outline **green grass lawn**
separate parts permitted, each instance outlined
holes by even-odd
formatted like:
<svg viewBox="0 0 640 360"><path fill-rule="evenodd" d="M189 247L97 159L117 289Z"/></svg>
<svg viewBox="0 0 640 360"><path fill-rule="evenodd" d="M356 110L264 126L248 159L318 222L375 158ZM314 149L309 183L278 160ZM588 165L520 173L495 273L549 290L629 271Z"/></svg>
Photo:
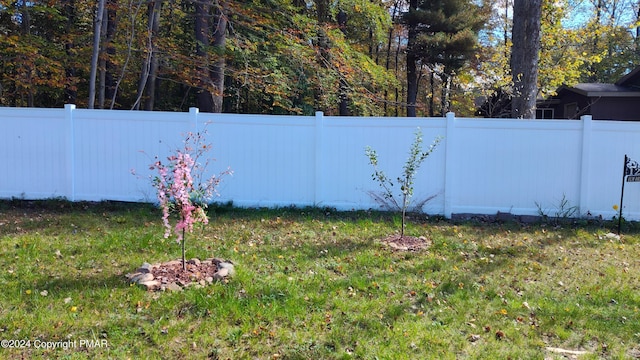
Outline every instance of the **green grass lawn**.
<svg viewBox="0 0 640 360"><path fill-rule="evenodd" d="M211 224L187 236L187 257L222 257L236 263L236 275L227 282L181 292L150 292L128 284L124 275L146 262L154 263L180 258L180 245L173 240L164 240L159 211L149 206L112 203L90 204L49 200L44 202L0 201L0 340L30 340L29 347L5 348L17 342L3 342L0 358L127 359L475 359L563 359L571 354L554 353L547 348L589 352L579 359L640 359L640 234L628 223L620 240L605 237L614 227L614 223L567 225L468 222L452 223L441 219L411 218L406 234L430 238L433 246L420 252L393 252L379 240L399 230L399 217L379 212L340 212L318 209L251 210L222 207L210 209Z"/></svg>

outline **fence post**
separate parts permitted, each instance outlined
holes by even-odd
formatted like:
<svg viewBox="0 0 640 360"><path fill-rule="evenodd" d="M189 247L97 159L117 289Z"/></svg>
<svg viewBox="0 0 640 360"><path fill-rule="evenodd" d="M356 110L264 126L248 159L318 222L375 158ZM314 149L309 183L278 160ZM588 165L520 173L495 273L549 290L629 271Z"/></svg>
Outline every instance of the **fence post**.
<svg viewBox="0 0 640 360"><path fill-rule="evenodd" d="M455 165L454 142L455 135L454 135L456 119L455 113L449 111L446 115L446 129L445 148L445 158L444 201L444 216L450 219L452 216L452 212L455 189L453 188L454 170Z"/></svg>
<svg viewBox="0 0 640 360"><path fill-rule="evenodd" d="M589 180L589 171L590 155L592 131L592 115L584 115L581 117L582 125L582 138L581 161L581 169L579 183L580 184L579 214L581 216L587 213L588 209Z"/></svg>
<svg viewBox="0 0 640 360"><path fill-rule="evenodd" d="M199 129L198 122L199 108L195 107L191 107L190 109L189 107L189 121L191 125L193 127L192 131L190 128L189 132L198 133Z"/></svg>
<svg viewBox="0 0 640 360"><path fill-rule="evenodd" d="M75 186L76 182L75 159L75 129L73 117L73 112L76 108L76 104L64 104L64 114L65 126L67 127L66 136L68 150L66 154L67 158L66 162L68 167L69 188L66 196L68 200L75 201L75 193L76 191Z"/></svg>
<svg viewBox="0 0 640 360"><path fill-rule="evenodd" d="M323 189L324 183L323 179L324 167L323 139L324 116L322 111L315 111L315 127L314 131L315 147L314 151L315 155L314 196L313 201L315 206L317 206L325 200L324 197L325 195Z"/></svg>

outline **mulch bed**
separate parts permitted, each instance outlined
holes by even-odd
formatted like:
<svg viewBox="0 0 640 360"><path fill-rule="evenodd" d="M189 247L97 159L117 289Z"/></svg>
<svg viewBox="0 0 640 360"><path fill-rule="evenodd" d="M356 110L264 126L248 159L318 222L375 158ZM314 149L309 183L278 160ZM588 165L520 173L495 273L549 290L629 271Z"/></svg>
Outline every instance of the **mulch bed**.
<svg viewBox="0 0 640 360"><path fill-rule="evenodd" d="M216 263L212 262L197 262L189 261L186 265L186 271L183 270L181 261L173 261L171 262L163 263L153 267L151 272L157 280L161 281L163 284L176 283L185 285L191 283L198 283L202 280L207 280L207 278L213 278L214 274L218 271L218 267Z"/></svg>
<svg viewBox="0 0 640 360"><path fill-rule="evenodd" d="M420 237L408 236L392 235L383 239L382 242L387 245L391 248L398 251L419 251L427 248L431 246L432 241L422 236Z"/></svg>

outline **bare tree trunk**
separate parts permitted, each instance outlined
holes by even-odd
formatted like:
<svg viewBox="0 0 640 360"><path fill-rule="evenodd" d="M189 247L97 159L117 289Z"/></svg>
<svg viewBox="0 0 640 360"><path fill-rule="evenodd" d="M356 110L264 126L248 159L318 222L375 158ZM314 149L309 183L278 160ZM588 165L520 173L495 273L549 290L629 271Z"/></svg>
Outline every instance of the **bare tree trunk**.
<svg viewBox="0 0 640 360"><path fill-rule="evenodd" d="M435 76L434 71L433 69L429 69L429 84L430 88L429 95L429 116L434 118L435 114L435 109L434 111L435 105L435 90L434 92L435 86Z"/></svg>
<svg viewBox="0 0 640 360"><path fill-rule="evenodd" d="M76 16L75 7L75 0L64 0L64 15L67 19L65 26L66 33L71 35L71 29L73 28ZM65 103L71 104L75 104L77 99L77 91L74 85L67 81L65 87ZM77 69L69 63L65 63L65 74L68 80L76 76ZM75 45L70 37L65 44L65 52L67 56L67 59L72 58L73 49Z"/></svg>
<svg viewBox="0 0 640 360"><path fill-rule="evenodd" d="M443 71L442 78L443 76L442 86L441 111L441 115L444 116L450 111L450 98L451 88L452 76Z"/></svg>
<svg viewBox="0 0 640 360"><path fill-rule="evenodd" d="M154 40L154 43L152 47L151 62L149 70L149 76L147 80L145 104L144 105L144 110L151 111L154 109L156 93L156 86L158 82L159 60L158 56L157 45ZM157 35L159 30L160 22L161 1L155 2L157 8L154 18L153 33L154 39Z"/></svg>
<svg viewBox="0 0 640 360"><path fill-rule="evenodd" d="M636 35L634 41L635 39L635 50L636 54L640 57L640 1L638 1L637 6L636 24L637 24L635 32Z"/></svg>
<svg viewBox="0 0 640 360"><path fill-rule="evenodd" d="M389 30L387 41L388 41L387 46L387 51L385 65L385 70L390 70L390 65L391 53L392 43L394 32L394 28L392 25ZM399 2L399 0L396 0L394 3L393 10L391 15L391 19L392 23L395 23ZM388 91L386 88L384 92L384 97L385 101L383 107L384 105L384 114L387 115L388 103L386 100L388 99Z"/></svg>
<svg viewBox="0 0 640 360"><path fill-rule="evenodd" d="M209 1L194 1L195 5L195 28L196 50L196 55L198 64L200 81L200 87L197 94L197 105L202 112L213 112L213 102L212 95L209 89L210 78L209 61L208 55L210 46L210 39L209 35L210 31L210 9L211 5Z"/></svg>
<svg viewBox="0 0 640 360"><path fill-rule="evenodd" d="M117 5L117 0L107 0L105 12L106 12L106 23L105 44L104 51L106 55L105 60L104 73L105 71L104 82L105 99L110 99L109 109L113 109L115 105L117 76L115 74L117 70L113 60L116 54L116 49L114 44L117 26L117 19L116 14L118 3Z"/></svg>
<svg viewBox="0 0 640 360"><path fill-rule="evenodd" d="M99 52L98 69L98 101L98 108L104 109L105 99L106 77L106 58L104 55L104 50L108 44L105 36L103 35L102 38L101 49L103 49ZM106 7L102 19L101 34L106 34L107 32L107 25L109 21L108 12ZM104 5L108 7L108 4Z"/></svg>
<svg viewBox="0 0 640 360"><path fill-rule="evenodd" d="M339 116L349 116L350 114L348 107L349 101L349 95L348 85L342 76L339 82L339 101L340 99L339 108ZM341 9L337 17L338 21L338 25L342 32L346 33L347 15ZM372 48L370 45L369 49L370 57L372 57Z"/></svg>
<svg viewBox="0 0 640 360"><path fill-rule="evenodd" d="M107 0L105 7L102 26L102 34L104 34L102 44L102 56L100 56L98 69L99 73L98 107L102 109L106 108L106 99L111 99L112 102L115 101L114 95L116 87L114 73L116 69L111 58L116 54L114 43L116 28L116 0ZM113 108L114 104L110 104L110 108Z"/></svg>
<svg viewBox="0 0 640 360"><path fill-rule="evenodd" d="M31 34L31 18L28 6L27 5L28 1L23 0L21 4L20 13L22 17L21 30L23 35L28 36ZM34 107L34 101L33 86L26 86L27 94L27 107ZM26 72L26 80L28 85L32 84L33 80L31 76L32 70L29 66Z"/></svg>
<svg viewBox="0 0 640 360"><path fill-rule="evenodd" d="M217 57L213 64L211 75L211 80L213 87L213 92L212 97L213 107L212 112L218 113L222 112L224 95L224 89L225 67L226 65L225 56L227 21L227 9L225 0L219 0L216 6L214 18L213 48Z"/></svg>
<svg viewBox="0 0 640 360"><path fill-rule="evenodd" d="M511 66L514 88L512 107L512 117L519 118L531 119L535 118L536 101L538 89L537 85L540 42L541 10L541 0L514 0L514 7L512 41Z"/></svg>
<svg viewBox="0 0 640 360"><path fill-rule="evenodd" d="M139 109L144 97L144 110L151 111L153 110L155 99L155 87L157 79L158 63L156 38L159 30L161 8L162 6L162 0L148 2L148 30L147 34L148 40L147 49L148 53L143 62L136 100L132 108L136 110Z"/></svg>
<svg viewBox="0 0 640 360"><path fill-rule="evenodd" d="M406 58L407 91L407 117L416 117L416 107L418 87L418 77L416 63L415 49L413 49L417 34L416 27L414 23L408 23L408 38ZM417 10L418 1L416 0L409 0L409 12Z"/></svg>
<svg viewBox="0 0 640 360"><path fill-rule="evenodd" d="M97 11L95 18L94 35L94 39L90 72L89 85L89 91L88 108L93 109L95 104L96 84L96 78L100 46L101 30L102 26L103 16L105 5L105 0L98 0Z"/></svg>
<svg viewBox="0 0 640 360"><path fill-rule="evenodd" d="M400 93L404 93L404 87L401 92L399 90L397 86L395 89L395 116L399 118L400 98ZM400 46L398 45L396 48L395 57L395 73L396 77L399 77L400 72L399 68L400 51ZM401 44L400 43L401 39L401 35L398 35L398 44Z"/></svg>

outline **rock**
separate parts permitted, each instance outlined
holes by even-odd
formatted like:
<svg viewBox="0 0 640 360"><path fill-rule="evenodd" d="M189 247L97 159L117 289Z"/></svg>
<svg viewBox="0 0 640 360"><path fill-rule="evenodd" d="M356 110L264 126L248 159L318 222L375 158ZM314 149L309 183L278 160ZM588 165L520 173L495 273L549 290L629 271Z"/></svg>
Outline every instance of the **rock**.
<svg viewBox="0 0 640 360"><path fill-rule="evenodd" d="M165 290L172 292L179 292L183 290L183 288L179 285L173 282L166 285L165 286Z"/></svg>
<svg viewBox="0 0 640 360"><path fill-rule="evenodd" d="M146 287L147 290L150 291L158 290L161 286L161 282L157 280L149 280L151 281L140 282L139 284Z"/></svg>
<svg viewBox="0 0 640 360"><path fill-rule="evenodd" d="M225 279L229 274L229 270L226 268L222 268L216 272L213 276L213 279L217 281L221 281Z"/></svg>
<svg viewBox="0 0 640 360"><path fill-rule="evenodd" d="M149 273L138 273L137 275L131 278L130 277L130 282L135 283L140 283L149 281L154 280L154 278L153 274Z"/></svg>
<svg viewBox="0 0 640 360"><path fill-rule="evenodd" d="M126 278L130 280L135 277L140 275L143 273L138 272L134 272L136 273L129 273L125 275Z"/></svg>
<svg viewBox="0 0 640 360"><path fill-rule="evenodd" d="M218 266L219 266L220 263L231 263L231 262L221 258L211 258L210 260Z"/></svg>
<svg viewBox="0 0 640 360"><path fill-rule="evenodd" d="M136 270L136 272L143 273L150 273L153 267L152 265L146 262Z"/></svg>
<svg viewBox="0 0 640 360"><path fill-rule="evenodd" d="M228 276L233 276L235 273L234 265L232 263L228 262L221 262L217 265L220 270L225 269L228 271Z"/></svg>
<svg viewBox="0 0 640 360"><path fill-rule="evenodd" d="M546 347L546 350L551 352L563 354L576 355L583 355L590 354L590 352L586 351L574 350L570 350L559 348L550 347Z"/></svg>
<svg viewBox="0 0 640 360"><path fill-rule="evenodd" d="M607 239L612 240L620 240L620 236L616 234L610 232L605 235L606 240Z"/></svg>
<svg viewBox="0 0 640 360"><path fill-rule="evenodd" d="M207 286L211 284L215 281L221 281L228 282L228 277L235 275L235 267L233 262L218 258L212 258L204 260L200 260L196 258L192 258L186 262L187 266L187 271L183 272L181 259L173 260L168 262L151 264L146 262L134 272L125 275L130 282L144 286L150 291L160 290L163 291L182 291L189 287L199 288Z"/></svg>

